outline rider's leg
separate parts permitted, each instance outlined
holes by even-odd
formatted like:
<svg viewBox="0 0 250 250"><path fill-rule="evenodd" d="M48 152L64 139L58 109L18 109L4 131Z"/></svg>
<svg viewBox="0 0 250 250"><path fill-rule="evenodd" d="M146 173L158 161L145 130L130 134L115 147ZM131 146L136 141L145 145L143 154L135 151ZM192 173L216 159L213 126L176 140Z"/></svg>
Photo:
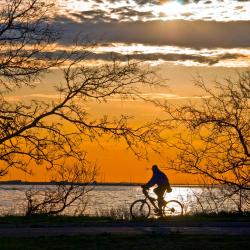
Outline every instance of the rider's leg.
<svg viewBox="0 0 250 250"><path fill-rule="evenodd" d="M161 211L162 209L162 208L164 205L164 195L166 188L166 186L159 186L158 193L158 206Z"/></svg>
<svg viewBox="0 0 250 250"><path fill-rule="evenodd" d="M159 205L159 197L161 193L160 188L159 186L153 190L154 192L157 196L158 203Z"/></svg>
<svg viewBox="0 0 250 250"><path fill-rule="evenodd" d="M164 196L163 198L166 188L165 186L159 186L153 190L156 194L157 196L158 203L158 207L161 213L162 209L162 208L164 204Z"/></svg>

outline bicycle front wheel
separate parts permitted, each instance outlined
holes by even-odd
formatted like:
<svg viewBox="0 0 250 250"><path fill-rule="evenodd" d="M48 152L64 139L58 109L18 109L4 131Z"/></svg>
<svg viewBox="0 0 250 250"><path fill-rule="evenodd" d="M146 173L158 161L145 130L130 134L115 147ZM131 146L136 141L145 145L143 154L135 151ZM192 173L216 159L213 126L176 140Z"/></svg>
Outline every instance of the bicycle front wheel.
<svg viewBox="0 0 250 250"><path fill-rule="evenodd" d="M148 203L144 200L137 200L131 204L130 209L130 213L133 219L143 219L147 218L150 214L150 207Z"/></svg>
<svg viewBox="0 0 250 250"><path fill-rule="evenodd" d="M163 208L163 216L178 216L183 215L183 207L181 203L179 201L175 200L171 200L166 203L166 204Z"/></svg>

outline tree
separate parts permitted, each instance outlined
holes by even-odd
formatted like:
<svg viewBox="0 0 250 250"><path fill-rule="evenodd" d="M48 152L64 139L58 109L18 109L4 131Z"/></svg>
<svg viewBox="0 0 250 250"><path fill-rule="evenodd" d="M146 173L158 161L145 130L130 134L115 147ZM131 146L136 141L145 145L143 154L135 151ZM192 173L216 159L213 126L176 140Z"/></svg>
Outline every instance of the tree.
<svg viewBox="0 0 250 250"><path fill-rule="evenodd" d="M176 151L176 155L170 162L170 168L183 173L196 174L203 176L207 181L207 183L215 183L230 186L231 193L227 192L227 196L231 196L241 190L250 190L250 92L250 71L237 74L237 79L228 78L223 82L215 82L215 86L210 89L205 83L202 77L198 77L195 81L196 85L204 91L204 97L195 103L191 102L173 107L168 104L163 105L167 113L170 117L170 122L179 132L170 144Z"/></svg>
<svg viewBox="0 0 250 250"><path fill-rule="evenodd" d="M39 74L52 67L58 65L61 59L51 58L47 52L48 48L53 49L53 43L56 42L59 37L59 33L50 28L48 14L53 7L53 3L49 1L33 0L1 0L0 15L0 49L1 53L0 58L0 73L1 95L7 90L12 91L17 87L20 87L24 84L33 85L33 81L39 77ZM44 53L45 61L44 58L39 58Z"/></svg>
<svg viewBox="0 0 250 250"><path fill-rule="evenodd" d="M134 128L128 124L128 117L124 116L112 120L105 116L100 119L93 118L87 111L88 101L93 100L100 103L106 102L108 98L116 97L127 98L139 95L139 84L157 85L158 83L153 72L146 68L142 68L140 63L128 61L124 63L120 63L114 60L110 63L100 66L85 67L84 61L89 54L85 50L78 54L73 51L67 56L56 57L50 56L51 48L59 38L59 34L51 29L49 23L49 16L52 5L46 1L36 0L2 0L0 16L0 103L0 176L6 174L9 168L17 168L27 172L31 166L43 163L49 169L75 163L86 165L86 153L82 144L86 139L95 140L104 135L116 140L124 140L129 148L140 157L142 148L151 142L157 142L160 138L155 124L147 124L141 127ZM25 87L36 87L36 81L47 71L63 65L64 82L54 88L58 97L51 101L44 99L9 101L8 96Z"/></svg>
<svg viewBox="0 0 250 250"><path fill-rule="evenodd" d="M25 195L26 195L27 202L26 213L25 211L26 216L43 215L51 215L62 214L66 209L70 207L70 214L79 215L83 214L87 204L88 200L87 194L93 189L93 186L89 185L89 183L93 183L96 177L96 169L91 167L89 168L80 166L75 164L72 168L72 166L61 167L54 169L55 177L54 181L51 186L47 186L41 189L34 187L26 191Z"/></svg>

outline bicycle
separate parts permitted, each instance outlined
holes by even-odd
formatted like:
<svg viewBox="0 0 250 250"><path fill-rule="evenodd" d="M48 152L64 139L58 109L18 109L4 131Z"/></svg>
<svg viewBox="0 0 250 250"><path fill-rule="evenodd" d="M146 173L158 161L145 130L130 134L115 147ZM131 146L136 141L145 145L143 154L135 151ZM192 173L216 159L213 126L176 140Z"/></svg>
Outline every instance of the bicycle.
<svg viewBox="0 0 250 250"><path fill-rule="evenodd" d="M147 190L142 187L142 191L145 196L145 198L143 199L139 199L133 202L130 207L130 213L133 219L142 219L148 218L151 212L151 208L150 205L151 203L154 208L155 214L161 217L174 216L183 215L183 206L179 201L175 200L164 201L165 203L162 208L162 212L161 210L159 214L159 209L157 205L155 203L156 199L150 196L149 195Z"/></svg>

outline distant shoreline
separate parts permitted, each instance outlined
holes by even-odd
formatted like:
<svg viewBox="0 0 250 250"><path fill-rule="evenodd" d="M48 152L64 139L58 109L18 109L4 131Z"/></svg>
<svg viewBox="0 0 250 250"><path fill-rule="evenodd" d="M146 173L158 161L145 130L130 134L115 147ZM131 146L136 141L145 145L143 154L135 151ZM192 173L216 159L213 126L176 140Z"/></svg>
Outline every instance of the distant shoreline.
<svg viewBox="0 0 250 250"><path fill-rule="evenodd" d="M73 183L65 181L66 182L62 182L63 184L68 185L74 184L76 185L80 185L99 186L140 186L144 184L145 183L138 183L120 182L105 182L87 183ZM0 181L0 186L5 185L29 185L33 186L44 185L56 185L62 183L60 182L53 181L47 182L33 182L17 180L11 180L7 181ZM170 186L177 187L200 187L204 185L196 184L173 184Z"/></svg>

